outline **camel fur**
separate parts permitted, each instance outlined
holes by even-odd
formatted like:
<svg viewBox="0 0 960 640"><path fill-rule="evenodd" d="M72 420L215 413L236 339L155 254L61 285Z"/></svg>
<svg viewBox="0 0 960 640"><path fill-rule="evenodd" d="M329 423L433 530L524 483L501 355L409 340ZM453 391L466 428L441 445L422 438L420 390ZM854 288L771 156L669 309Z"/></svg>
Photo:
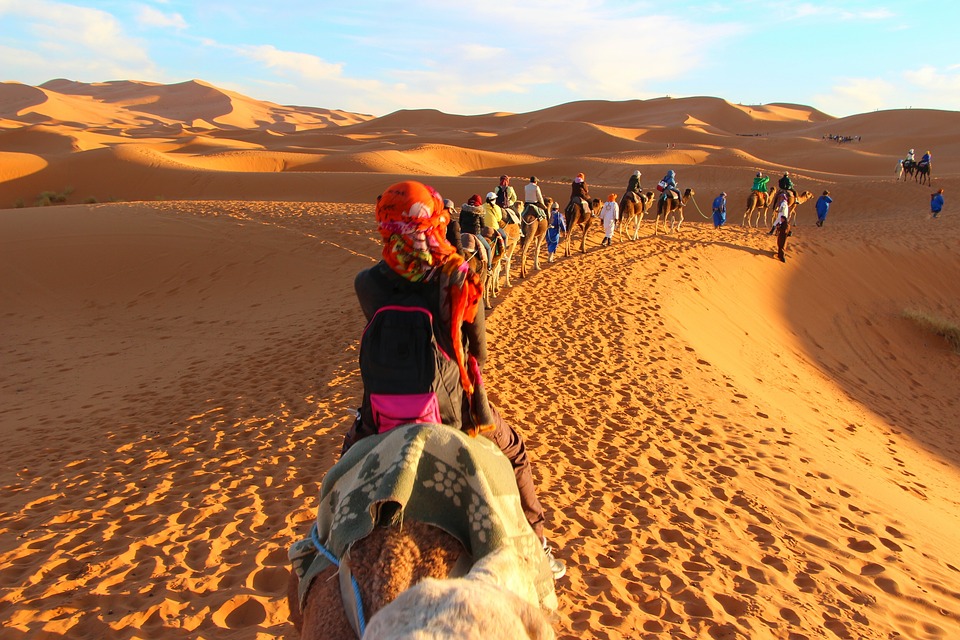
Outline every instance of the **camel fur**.
<svg viewBox="0 0 960 640"><path fill-rule="evenodd" d="M465 577L445 580L427 578L402 594L372 617L363 640L435 639L508 640L551 640L556 637L551 623L540 609L536 590L527 576L517 569L523 564L512 548L504 548L477 562Z"/></svg>
<svg viewBox="0 0 960 640"><path fill-rule="evenodd" d="M351 570L359 585L365 614L370 617L406 590L428 577L441 578L448 576L464 549L457 539L433 526L414 521L407 521L400 527L376 527L369 536L357 542L351 549ZM336 567L331 566L316 576L308 590L302 613L298 604L298 579L292 571L287 595L291 618L303 640L349 640L356 637L344 611Z"/></svg>

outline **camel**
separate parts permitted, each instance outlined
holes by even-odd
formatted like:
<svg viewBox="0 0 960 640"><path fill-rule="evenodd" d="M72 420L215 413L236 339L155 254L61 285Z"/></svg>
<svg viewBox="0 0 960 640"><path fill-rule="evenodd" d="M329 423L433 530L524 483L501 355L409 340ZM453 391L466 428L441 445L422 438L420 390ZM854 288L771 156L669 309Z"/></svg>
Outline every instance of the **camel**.
<svg viewBox="0 0 960 640"><path fill-rule="evenodd" d="M580 249L581 253L585 253L585 243L588 231L590 227L592 219L598 215L601 204L600 199L594 198L591 202L591 211L585 211L579 199L572 199L565 209L566 223L566 229L565 256L570 256L570 246L575 225L581 229L582 233Z"/></svg>
<svg viewBox="0 0 960 640"><path fill-rule="evenodd" d="M655 222L654 234L657 233L661 217L663 215L664 233L667 233L666 225L668 220L671 220L670 232L679 231L681 225L683 221L683 209L687 203L696 193L693 189L687 188L680 199L672 198L668 198L662 195L658 200L657 215Z"/></svg>
<svg viewBox="0 0 960 640"><path fill-rule="evenodd" d="M636 202L625 193L621 199L619 204L620 210L620 219L618 241L622 241L624 227L628 226L628 237L632 240L636 240L639 235L639 231L644 215L653 201L653 192L649 191L640 195L640 203ZM629 230L632 226L632 235Z"/></svg>
<svg viewBox="0 0 960 640"><path fill-rule="evenodd" d="M908 177L914 177L917 169L917 165L916 161L902 159L898 161L897 168L897 182L902 178L906 182Z"/></svg>
<svg viewBox="0 0 960 640"><path fill-rule="evenodd" d="M769 207L773 199L773 187L770 187L767 192L762 194L756 191L751 191L746 204L746 208L743 219L742 226L749 227L759 226L760 216L763 215L764 223L764 228L767 224ZM751 225L752 215L755 211L757 214L756 223Z"/></svg>
<svg viewBox="0 0 960 640"><path fill-rule="evenodd" d="M915 171L915 181L918 181L922 185L926 183L929 187L930 183L931 170L931 166L929 162L925 163L921 162L922 163L917 163Z"/></svg>
<svg viewBox="0 0 960 640"><path fill-rule="evenodd" d="M308 537L290 547L292 570L288 588L289 615L303 640L408 637L457 638L465 637L554 639L551 621L558 604L549 567L538 540L523 514L511 465L494 443L439 424L408 424L356 442L327 473L322 484L317 517ZM478 526L466 505L480 505L493 515ZM444 484L436 485L436 465L441 462L447 470Z"/></svg>
<svg viewBox="0 0 960 640"><path fill-rule="evenodd" d="M539 218L528 204L523 213L524 238L521 249L520 274L522 279L526 277L526 260L528 248L533 244L533 264L535 270L541 270L539 260L541 249L549 223L548 217ZM553 198L546 198L546 212L549 212L553 202Z"/></svg>

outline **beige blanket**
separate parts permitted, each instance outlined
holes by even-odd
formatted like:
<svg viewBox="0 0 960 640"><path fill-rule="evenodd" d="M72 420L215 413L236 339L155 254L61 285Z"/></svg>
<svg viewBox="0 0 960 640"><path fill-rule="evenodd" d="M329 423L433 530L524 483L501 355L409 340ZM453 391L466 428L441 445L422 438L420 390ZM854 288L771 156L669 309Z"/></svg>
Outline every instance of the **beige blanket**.
<svg viewBox="0 0 960 640"><path fill-rule="evenodd" d="M473 438L453 428L434 424L412 424L360 440L329 470L322 483L316 526L319 542L339 560L352 544L369 534L375 525L411 519L437 526L457 538L471 554L475 562L507 546L519 557L518 573L529 577L541 608L553 612L557 606L553 579L540 542L524 517L510 462L494 443L483 437ZM292 564L300 579L301 606L312 578L331 565L309 537L294 544L289 553Z"/></svg>

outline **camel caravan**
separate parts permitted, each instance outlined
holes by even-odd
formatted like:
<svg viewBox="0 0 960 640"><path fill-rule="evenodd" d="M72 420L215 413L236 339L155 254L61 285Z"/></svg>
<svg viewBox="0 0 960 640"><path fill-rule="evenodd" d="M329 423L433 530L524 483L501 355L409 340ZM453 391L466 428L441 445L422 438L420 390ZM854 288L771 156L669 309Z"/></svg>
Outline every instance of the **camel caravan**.
<svg viewBox="0 0 960 640"><path fill-rule="evenodd" d="M519 197L508 176L501 176L499 185L484 198L476 194L458 207L451 199L444 202L450 217L447 236L484 283L483 303L488 310L504 290L512 287L517 266L514 261L519 255L519 277L524 280L534 271L541 271L541 253L547 248L549 262L554 262L561 244L564 257L572 256L576 240L581 254L587 253L586 242L591 229L599 225L604 203L598 198L591 197L583 174L578 174L571 183L571 195L564 210L554 198L544 197L537 178L533 176L523 188L523 199ZM657 186L657 193L641 190L639 170L633 173L617 204L614 228L619 242L639 240L642 224L649 215L653 223L652 235L680 232L685 210L691 204L696 205L694 188L677 189L675 173L671 170ZM759 172L745 204L742 227L768 227L771 211L779 193L788 199L792 225L796 222L797 207L814 196L810 191L796 192L787 173L780 181L780 189L766 186L769 179ZM561 239L551 246L551 236ZM602 247L611 241L605 235Z"/></svg>
<svg viewBox="0 0 960 640"><path fill-rule="evenodd" d="M354 289L368 323L360 339L359 361L364 397L343 443L340 458L323 478L316 518L306 535L288 549L291 570L288 592L290 618L304 640L414 638L552 639L558 606L555 583L567 572L564 563L555 557L544 533L544 510L539 501L522 435L504 420L486 397L481 370L486 351L484 311L504 286L511 287L511 264L519 249L520 278L528 277L528 257L534 270L541 270L540 251L545 242L552 263L565 233L564 253L570 256L575 235L586 254L586 237L595 219L604 227L604 245L609 247L616 229L635 242L646 214L656 211L653 234L680 232L684 208L695 199L694 189L679 190L672 170L658 186L659 195L640 189L640 171L635 171L621 197L591 198L582 173L573 180L571 197L564 211L552 198L544 198L535 175L524 188L521 202L506 176L484 199L475 194L459 207L424 184L409 180L393 185L377 198L376 215L384 246L380 263L357 274ZM811 196L791 194L794 208Z"/></svg>

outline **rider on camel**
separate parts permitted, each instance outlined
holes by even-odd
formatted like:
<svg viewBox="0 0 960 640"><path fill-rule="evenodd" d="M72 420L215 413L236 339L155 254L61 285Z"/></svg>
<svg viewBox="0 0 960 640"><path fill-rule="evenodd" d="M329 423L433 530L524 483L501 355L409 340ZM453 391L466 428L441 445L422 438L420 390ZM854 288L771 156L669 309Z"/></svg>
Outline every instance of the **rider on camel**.
<svg viewBox="0 0 960 640"><path fill-rule="evenodd" d="M675 171L671 169L667 173L661 182L664 186L663 191L663 197L668 198L681 199L681 194L677 184Z"/></svg>
<svg viewBox="0 0 960 640"><path fill-rule="evenodd" d="M755 176L751 190L763 198L765 203L765 199L768 193L767 188L770 177L763 175L761 171L758 171Z"/></svg>
<svg viewBox="0 0 960 640"><path fill-rule="evenodd" d="M920 162L918 164L919 167L922 167L930 165L932 158L931 152L928 150L921 158Z"/></svg>
<svg viewBox="0 0 960 640"><path fill-rule="evenodd" d="M571 203L578 199L582 200L581 205L585 213L591 211L591 205L590 207L588 187L585 181L585 177L583 173L578 173L577 177L572 181Z"/></svg>
<svg viewBox="0 0 960 640"><path fill-rule="evenodd" d="M778 185L781 191L788 192L792 194L796 200L797 194L793 183L789 176L789 172L784 172L783 177L779 180Z"/></svg>
<svg viewBox="0 0 960 640"><path fill-rule="evenodd" d="M458 253L464 255L460 226L457 216L456 204L450 199L445 199L443 203L446 214L449 219L446 236L448 242L455 247Z"/></svg>
<svg viewBox="0 0 960 640"><path fill-rule="evenodd" d="M531 176L529 183L524 187L525 195L524 201L526 206L532 207L536 213L537 217L541 219L547 217L547 209L539 184L539 179L535 176Z"/></svg>
<svg viewBox="0 0 960 640"><path fill-rule="evenodd" d="M487 240L482 236L483 218L483 201L479 195L472 195L468 201L461 206L459 221L461 233L466 233L474 235L482 245L486 253L486 263L491 265L493 256L491 247Z"/></svg>
<svg viewBox="0 0 960 640"><path fill-rule="evenodd" d="M910 163L915 163L915 152L913 148L909 149L905 158L904 161L905 164Z"/></svg>
<svg viewBox="0 0 960 640"><path fill-rule="evenodd" d="M516 205L518 198L517 194L514 188L509 184L510 180L509 176L501 174L498 187L495 189L496 197L496 201L499 206L504 209L510 209L515 213L519 213L516 209Z"/></svg>
<svg viewBox="0 0 960 640"><path fill-rule="evenodd" d="M642 191L641 180L642 173L637 169L631 176L628 182L626 193L635 203L641 202L641 195Z"/></svg>
<svg viewBox="0 0 960 640"><path fill-rule="evenodd" d="M484 227L488 227L499 235L505 246L507 239L504 227L504 214L503 210L495 201L497 196L493 191L486 194L486 200L483 206L483 221Z"/></svg>

